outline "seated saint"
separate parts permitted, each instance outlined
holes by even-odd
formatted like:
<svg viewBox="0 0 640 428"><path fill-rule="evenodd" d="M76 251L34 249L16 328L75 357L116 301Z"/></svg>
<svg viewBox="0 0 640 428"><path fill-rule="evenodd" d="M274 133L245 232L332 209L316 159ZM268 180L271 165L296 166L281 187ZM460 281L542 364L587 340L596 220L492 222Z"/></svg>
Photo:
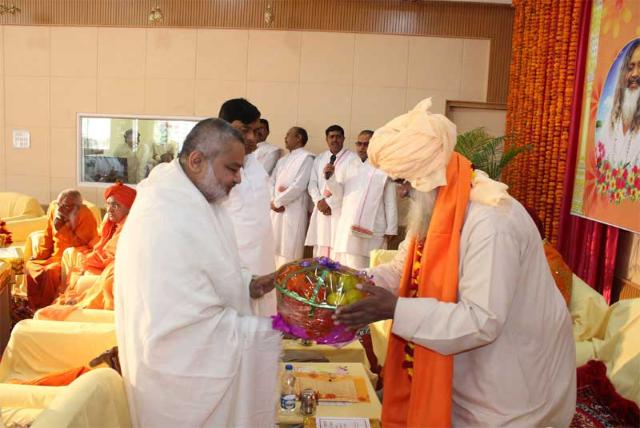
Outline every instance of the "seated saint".
<svg viewBox="0 0 640 428"><path fill-rule="evenodd" d="M77 309L106 309L113 310L113 266L115 258L116 246L123 226L136 195L136 190L121 183L117 183L106 190L104 195L107 207L107 215L101 226L101 232L99 240L94 246L92 251L87 253L64 254L70 264L68 278L68 284L64 292L60 294L53 304L37 312L36 319L65 320L70 313Z"/></svg>
<svg viewBox="0 0 640 428"><path fill-rule="evenodd" d="M69 189L61 192L57 199L57 204L50 204L47 215L47 226L44 233L44 238L41 243L36 254L25 265L28 301L29 308L34 311L50 304L56 297L61 280L61 261L63 253L69 247L89 247L97 236L97 223L89 208L83 204L82 196L78 190Z"/></svg>

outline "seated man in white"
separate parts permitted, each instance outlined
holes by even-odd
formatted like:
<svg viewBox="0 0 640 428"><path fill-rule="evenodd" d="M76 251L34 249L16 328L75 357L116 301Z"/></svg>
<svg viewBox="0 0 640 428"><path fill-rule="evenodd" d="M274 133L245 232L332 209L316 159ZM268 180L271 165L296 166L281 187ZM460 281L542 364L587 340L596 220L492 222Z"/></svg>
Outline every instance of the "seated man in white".
<svg viewBox="0 0 640 428"><path fill-rule="evenodd" d="M359 133L356 145L357 153L362 163L352 165L345 175L345 181L340 182L334 174L327 182L327 187L333 195L342 198L342 207L333 242L334 259L345 265L359 269L363 269L369 267L369 254L371 250L386 248L386 241L397 234L398 222L396 194L395 185L384 172L374 167L368 162L367 153L368 143L374 131L365 130Z"/></svg>
<svg viewBox="0 0 640 428"><path fill-rule="evenodd" d="M272 188L271 217L275 241L275 259L277 268L290 261L303 257L304 242L308 223L308 215L309 197L307 190L313 164L313 155L304 148L308 140L308 135L305 129L298 127L293 127L286 133L285 144L290 153L279 160L274 170L272 178L273 190Z"/></svg>

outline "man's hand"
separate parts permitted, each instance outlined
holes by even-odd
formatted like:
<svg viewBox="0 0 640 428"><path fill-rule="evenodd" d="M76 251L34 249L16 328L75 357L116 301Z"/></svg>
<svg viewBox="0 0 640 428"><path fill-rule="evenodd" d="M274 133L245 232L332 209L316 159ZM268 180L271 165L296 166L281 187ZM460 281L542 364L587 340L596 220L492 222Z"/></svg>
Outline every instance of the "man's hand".
<svg viewBox="0 0 640 428"><path fill-rule="evenodd" d="M271 210L272 210L278 213L281 213L285 211L285 207L283 206L279 207L279 208L275 206L273 202L271 202Z"/></svg>
<svg viewBox="0 0 640 428"><path fill-rule="evenodd" d="M322 199L318 201L317 206L318 210L325 215L331 215L331 209L327 203L325 199Z"/></svg>
<svg viewBox="0 0 640 428"><path fill-rule="evenodd" d="M393 318L398 297L382 287L362 284L357 288L369 294L368 296L353 304L338 308L333 316L336 323L345 325L349 328L355 330L371 323L382 320Z"/></svg>
<svg viewBox="0 0 640 428"><path fill-rule="evenodd" d="M60 230L67 222L69 220L65 217L59 215L61 214L58 214L54 219L54 226L56 230Z"/></svg>
<svg viewBox="0 0 640 428"><path fill-rule="evenodd" d="M328 173L330 177L335 171L335 167L334 165L329 163L324 167L323 172L325 175L325 177Z"/></svg>
<svg viewBox="0 0 640 428"><path fill-rule="evenodd" d="M274 273L262 276L254 277L251 281L249 286L250 290L250 296L255 299L259 298L263 296L272 290L275 286L275 271Z"/></svg>
<svg viewBox="0 0 640 428"><path fill-rule="evenodd" d="M103 363L107 364L107 365L121 374L121 369L118 356L118 347L116 346L104 352L89 362L89 367L96 367Z"/></svg>

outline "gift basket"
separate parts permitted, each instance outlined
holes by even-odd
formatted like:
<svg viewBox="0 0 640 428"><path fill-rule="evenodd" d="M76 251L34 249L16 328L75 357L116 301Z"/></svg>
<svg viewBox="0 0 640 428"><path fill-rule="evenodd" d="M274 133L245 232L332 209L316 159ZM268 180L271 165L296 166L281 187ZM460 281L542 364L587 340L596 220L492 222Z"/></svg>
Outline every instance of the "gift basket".
<svg viewBox="0 0 640 428"><path fill-rule="evenodd" d="M355 338L356 332L341 325L335 325L332 318L336 309L340 306L354 303L365 297L365 293L358 289L357 285L369 281L367 274L344 266L325 257L305 259L286 264L277 272L275 283L278 313L273 320L274 328L290 335L307 340L312 340L322 344L337 344L349 342Z"/></svg>

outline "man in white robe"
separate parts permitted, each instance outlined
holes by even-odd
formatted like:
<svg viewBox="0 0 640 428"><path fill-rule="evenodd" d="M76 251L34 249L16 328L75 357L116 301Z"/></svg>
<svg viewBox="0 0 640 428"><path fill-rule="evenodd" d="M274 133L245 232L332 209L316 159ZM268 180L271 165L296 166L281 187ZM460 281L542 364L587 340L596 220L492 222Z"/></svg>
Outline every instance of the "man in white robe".
<svg viewBox="0 0 640 428"><path fill-rule="evenodd" d="M278 160L279 160L282 155L282 149L267 142L266 140L270 134L269 123L266 119L261 118L259 127L256 129L257 147L255 154L257 160L261 163L268 175L271 176Z"/></svg>
<svg viewBox="0 0 640 428"><path fill-rule="evenodd" d="M469 161L452 152L455 144L455 126L443 116L429 113L430 99L426 99L410 112L395 119L376 131L369 147L369 159L393 178L406 178L414 187L408 234L394 261L369 270L376 286L363 286L371 296L337 311L337 321L347 325L363 325L382 319L393 319L385 370L382 420L386 426L428 426L431 415L440 409L449 420L438 425L498 427L568 426L575 410L576 387L575 352L570 314L550 272L536 226L521 205L506 193L506 186L491 180L482 171L472 171ZM457 291L445 300L433 297L447 282L456 284ZM452 272L437 261L457 260L459 270ZM442 275L437 282L422 281L439 267ZM433 385L438 381L449 388L421 389L422 382ZM442 401L445 397L449 404L429 411L430 403ZM424 393L415 394L405 388L407 376L411 378L409 384ZM454 191L467 192L466 198L450 199ZM451 205L451 200L466 200L467 206ZM435 361L452 361L452 366L430 364ZM446 252L430 251L429 244ZM462 223L462 229L457 229L455 220ZM397 358L389 361L393 349ZM443 370L449 374L437 379ZM448 244L455 240L460 247Z"/></svg>
<svg viewBox="0 0 640 428"><path fill-rule="evenodd" d="M277 268L288 262L302 258L303 254L305 235L307 230L309 198L307 190L313 165L313 155L304 148L308 140L308 135L305 129L298 127L293 127L286 133L285 144L290 153L279 160L273 172L272 185L271 220L275 239L275 259Z"/></svg>
<svg viewBox="0 0 640 428"><path fill-rule="evenodd" d="M271 200L269 176L255 156L257 142L255 130L260 126L260 112L255 106L246 100L240 98L226 101L221 107L219 117L228 122L243 134L245 145L245 160L242 172L242 181L232 189L227 200L223 202L223 206L228 210L232 221L240 256L243 266L249 269L254 275L265 275L275 270L274 256L275 252L273 233L270 218L270 208ZM257 313L263 316L276 315L276 297L274 291L254 302Z"/></svg>
<svg viewBox="0 0 640 428"><path fill-rule="evenodd" d="M207 119L198 123L186 138L179 159L158 165L138 187L136 203L130 212L118 244L115 266L115 314L119 356L133 427L270 427L274 426L280 334L272 330L270 319L253 316L250 300L273 288L273 274L253 279L250 272L242 268L230 221L220 202L241 179L240 172L244 159L242 135L220 119Z"/></svg>
<svg viewBox="0 0 640 428"><path fill-rule="evenodd" d="M339 218L342 200L340 197L332 195L325 183L334 173L339 181L343 181L348 170L362 163L356 154L344 148L344 129L338 125L331 125L325 132L328 150L316 157L308 186L308 191L314 205L306 238L305 245L313 247L313 256L318 257L322 256L333 257L332 245L333 239Z"/></svg>
<svg viewBox="0 0 640 428"><path fill-rule="evenodd" d="M358 269L363 269L369 267L369 255L372 250L386 248L387 241L396 235L398 226L396 191L396 186L383 171L373 167L369 162L367 156L367 148L374 131L364 130L358 136L356 144L356 152L363 164L354 164L352 169L346 172L345 182L338 182L334 174L327 182L327 187L333 195L342 198L342 207L333 242L334 259L347 266Z"/></svg>

